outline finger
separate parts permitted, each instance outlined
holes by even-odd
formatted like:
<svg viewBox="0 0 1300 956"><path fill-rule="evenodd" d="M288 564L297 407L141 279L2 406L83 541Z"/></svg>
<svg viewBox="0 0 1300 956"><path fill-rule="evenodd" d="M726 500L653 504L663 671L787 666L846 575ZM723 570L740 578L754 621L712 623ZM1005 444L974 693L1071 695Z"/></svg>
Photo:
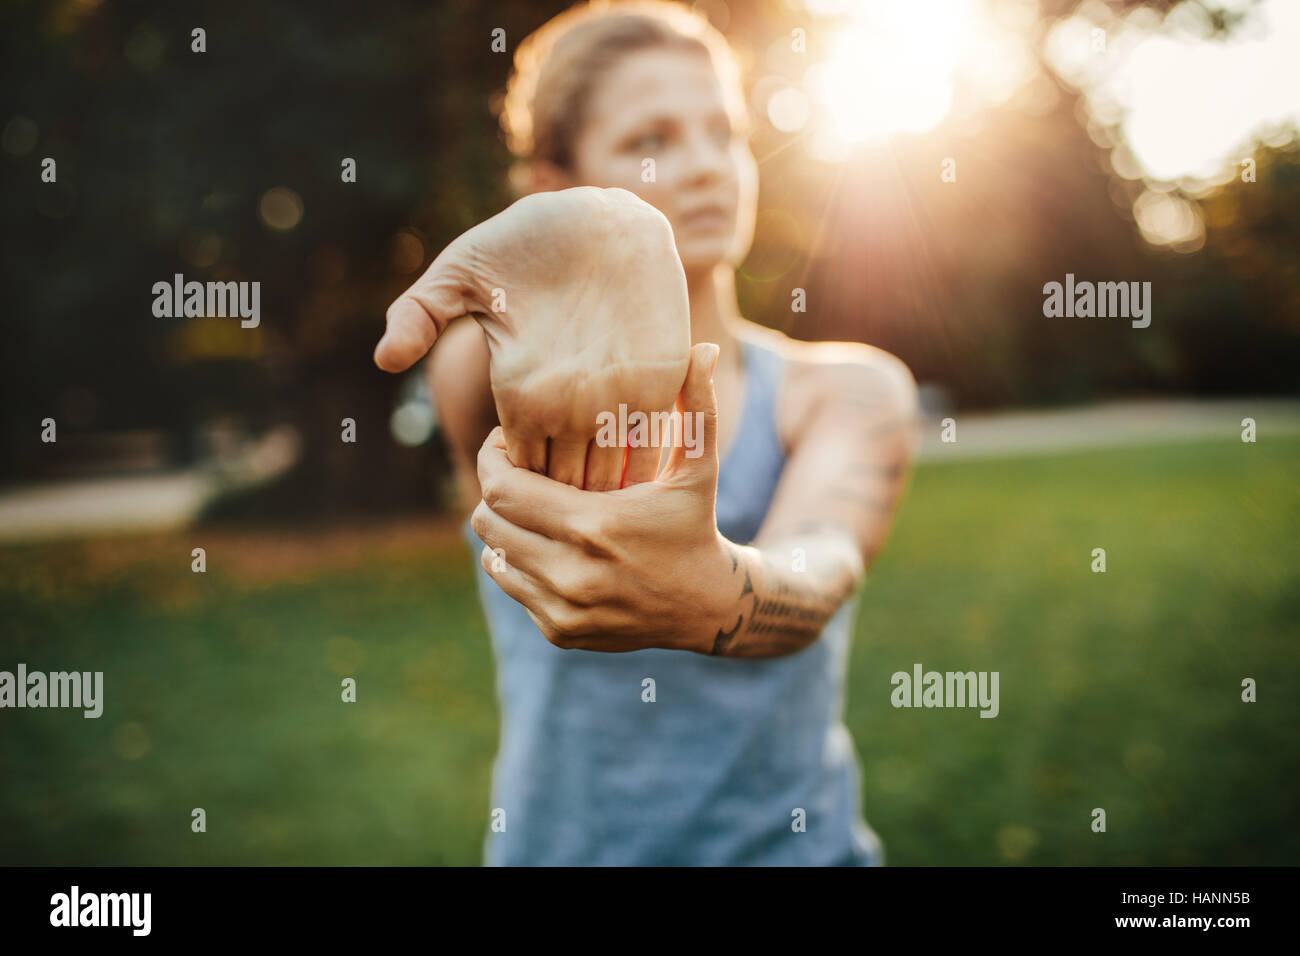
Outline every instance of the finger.
<svg viewBox="0 0 1300 956"><path fill-rule="evenodd" d="M447 274L444 252L411 287L389 306L386 315L386 329L375 349L374 360L377 366L386 371L399 372L410 368L427 353L443 330L455 319L470 312L472 308L464 287Z"/></svg>
<svg viewBox="0 0 1300 956"><path fill-rule="evenodd" d="M438 333L437 327L422 307L411 298L404 296L394 302L389 308L386 315L387 329L376 347L373 356L375 363L380 369L390 372L401 372L411 367L427 353L436 340Z"/></svg>
<svg viewBox="0 0 1300 956"><path fill-rule="evenodd" d="M584 489L590 491L618 490L623 474L625 457L627 449L616 445L605 447L598 444L593 440L589 445L586 462Z"/></svg>
<svg viewBox="0 0 1300 956"><path fill-rule="evenodd" d="M526 612L537 628L539 633L544 636L546 630L549 626L542 618L526 605L525 606Z"/></svg>
<svg viewBox="0 0 1300 956"><path fill-rule="evenodd" d="M523 606L542 634L553 634L556 630L552 623L557 612L561 610L571 615L576 609L571 602L557 594L553 583L548 579L531 572L525 567L512 566L503 556L504 549L485 546L480 555L480 564L506 594Z"/></svg>
<svg viewBox="0 0 1300 956"><path fill-rule="evenodd" d="M623 480L623 487L628 487L641 483L653 481L658 473L663 445L659 446L631 447L628 450L627 462Z"/></svg>
<svg viewBox="0 0 1300 956"><path fill-rule="evenodd" d="M532 607L540 605L543 593L541 586L528 575L519 569L509 565L508 561L502 561L492 548L486 545L480 555L480 564L489 575L507 595L526 608L532 617Z"/></svg>
<svg viewBox="0 0 1300 956"><path fill-rule="evenodd" d="M550 438L549 443L547 465L547 473L551 479L581 489L583 485L587 455L587 440L560 439Z"/></svg>
<svg viewBox="0 0 1300 956"><path fill-rule="evenodd" d="M524 436L503 427L504 443L509 462L515 466L546 475L546 453L547 445L545 437Z"/></svg>
<svg viewBox="0 0 1300 956"><path fill-rule="evenodd" d="M545 437L531 437L518 440L521 450L518 463L520 467L524 468L543 476L547 474L547 461L548 445Z"/></svg>
<svg viewBox="0 0 1300 956"><path fill-rule="evenodd" d="M553 540L577 543L578 520L588 514L600 501L570 486L552 480L542 475L513 465L507 455L501 428L497 427L489 435L480 449L477 461L477 471L483 498L492 510L516 526L530 530Z"/></svg>
<svg viewBox="0 0 1300 956"><path fill-rule="evenodd" d="M684 384L677 400L677 408L681 415L680 434L675 434L665 471L675 478L706 481L712 478L715 482L718 467L717 450L717 403L712 377L721 349L714 343L701 343L692 347L690 364Z"/></svg>
<svg viewBox="0 0 1300 956"><path fill-rule="evenodd" d="M470 517L471 526L475 533L494 555L498 562L518 570L539 581L545 581L545 570L561 564L566 556L561 545L535 532L515 525L494 511L481 500Z"/></svg>

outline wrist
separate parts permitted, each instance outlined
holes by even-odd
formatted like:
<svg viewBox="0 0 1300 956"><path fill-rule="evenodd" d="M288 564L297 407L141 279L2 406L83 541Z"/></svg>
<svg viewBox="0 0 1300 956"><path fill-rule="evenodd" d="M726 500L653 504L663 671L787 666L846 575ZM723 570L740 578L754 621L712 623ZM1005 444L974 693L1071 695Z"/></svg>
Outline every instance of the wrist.
<svg viewBox="0 0 1300 956"><path fill-rule="evenodd" d="M715 543L694 581L695 596L692 605L698 610L685 648L708 656L725 656L726 648L737 640L742 620L741 602L744 596L752 548L731 543L721 533L717 533Z"/></svg>

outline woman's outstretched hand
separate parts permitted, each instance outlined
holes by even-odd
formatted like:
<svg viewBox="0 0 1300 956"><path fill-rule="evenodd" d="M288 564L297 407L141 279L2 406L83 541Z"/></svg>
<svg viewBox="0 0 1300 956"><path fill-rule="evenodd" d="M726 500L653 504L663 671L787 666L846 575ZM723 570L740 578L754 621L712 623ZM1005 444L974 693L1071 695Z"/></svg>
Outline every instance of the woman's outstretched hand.
<svg viewBox="0 0 1300 956"><path fill-rule="evenodd" d="M716 523L715 506L718 470L716 401L712 379L719 347L705 342L691 349L689 370L677 406L703 434L695 456L677 439L665 467L656 480L606 494L578 491L511 464L500 429L495 429L482 446L477 463L483 498L471 517L472 526L485 545L480 562L504 591L524 606L545 637L558 647L620 652L655 647L710 653L724 616L723 602L736 562Z"/></svg>
<svg viewBox="0 0 1300 956"><path fill-rule="evenodd" d="M419 362L452 320L469 313L483 326L490 350L490 380L509 461L579 489L607 490L655 478L660 448L630 448L624 475L624 448L596 444L600 414L667 411L681 388L689 362L690 332L686 282L669 224L662 214L627 190L579 187L528 196L458 237L437 257L420 279L387 309L387 329L374 352L375 363L385 371L400 372Z"/></svg>

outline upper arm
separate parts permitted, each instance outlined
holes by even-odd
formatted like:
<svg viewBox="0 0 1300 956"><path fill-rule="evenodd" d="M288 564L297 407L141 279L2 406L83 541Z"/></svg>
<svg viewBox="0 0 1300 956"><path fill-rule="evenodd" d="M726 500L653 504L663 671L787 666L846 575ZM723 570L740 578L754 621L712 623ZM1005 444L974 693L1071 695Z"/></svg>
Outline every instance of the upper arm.
<svg viewBox="0 0 1300 956"><path fill-rule="evenodd" d="M477 322L469 318L454 321L440 336L423 368L436 409L439 422L447 440L461 494L462 509L468 512L480 498L476 465L477 454L483 442L498 422L490 385L489 352L486 338Z"/></svg>
<svg viewBox="0 0 1300 956"><path fill-rule="evenodd" d="M917 388L905 363L880 349L849 343L824 343L810 348L807 361L797 363L786 384L798 417L790 429L792 444L777 492L756 544L815 530L842 539L845 545L855 549L865 568L883 545L905 482L916 444Z"/></svg>

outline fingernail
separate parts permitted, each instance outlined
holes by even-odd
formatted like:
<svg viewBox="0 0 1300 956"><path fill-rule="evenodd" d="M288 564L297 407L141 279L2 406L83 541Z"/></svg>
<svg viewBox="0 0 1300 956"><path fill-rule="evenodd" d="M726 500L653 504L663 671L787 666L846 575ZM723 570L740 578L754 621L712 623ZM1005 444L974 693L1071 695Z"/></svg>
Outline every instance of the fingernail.
<svg viewBox="0 0 1300 956"><path fill-rule="evenodd" d="M709 367L709 378L712 380L720 355L720 346L709 342L709 347L712 351Z"/></svg>

